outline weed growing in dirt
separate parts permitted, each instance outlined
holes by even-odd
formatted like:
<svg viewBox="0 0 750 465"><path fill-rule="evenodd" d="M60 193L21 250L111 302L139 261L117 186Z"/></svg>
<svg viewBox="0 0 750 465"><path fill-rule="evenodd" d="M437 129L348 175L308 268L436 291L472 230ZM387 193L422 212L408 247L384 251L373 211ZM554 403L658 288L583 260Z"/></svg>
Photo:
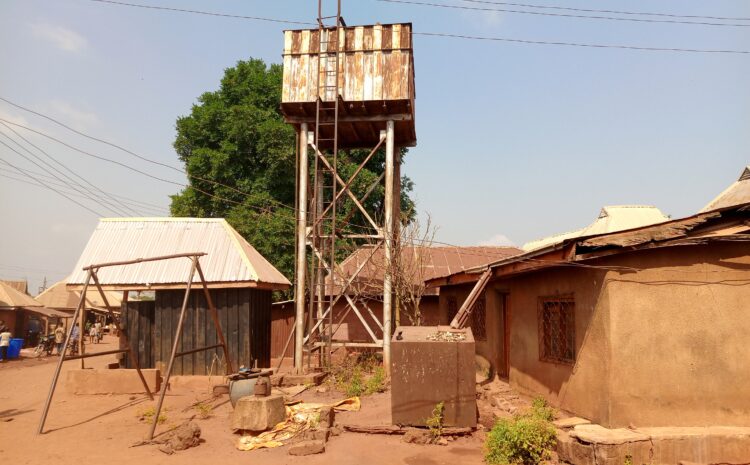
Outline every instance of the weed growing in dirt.
<svg viewBox="0 0 750 465"><path fill-rule="evenodd" d="M365 394L370 395L379 392L384 392L386 388L385 371L382 366L377 366L374 370L371 377L367 380L365 388Z"/></svg>
<svg viewBox="0 0 750 465"><path fill-rule="evenodd" d="M356 396L369 395L378 392L382 392L386 390L386 381L385 372L381 362L372 354L367 353L361 354L354 354L348 356L338 365L331 366L329 375L326 379L326 383L349 396Z"/></svg>
<svg viewBox="0 0 750 465"><path fill-rule="evenodd" d="M538 398L533 401L531 408L523 413L517 414L511 419L502 419L498 421L487 436L485 460L490 464L538 464L550 457L550 453L556 442L556 431L551 422L554 417L554 410L548 405L544 399Z"/></svg>
<svg viewBox="0 0 750 465"><path fill-rule="evenodd" d="M206 402L200 402L193 407L197 412L199 418L206 419L210 417L212 413L213 408L211 404Z"/></svg>
<svg viewBox="0 0 750 465"><path fill-rule="evenodd" d="M632 455L627 455L625 456L624 465L633 465Z"/></svg>
<svg viewBox="0 0 750 465"><path fill-rule="evenodd" d="M437 440L441 437L443 432L444 416L444 402L439 402L435 407L432 412L432 416L425 420L426 426L428 427L433 440Z"/></svg>
<svg viewBox="0 0 750 465"><path fill-rule="evenodd" d="M139 412L135 415L142 421L148 424L152 424L154 422L154 418L156 414L156 410L155 407L150 407ZM166 414L167 410L165 407L161 412L157 420L157 424L163 424L167 422L168 418Z"/></svg>

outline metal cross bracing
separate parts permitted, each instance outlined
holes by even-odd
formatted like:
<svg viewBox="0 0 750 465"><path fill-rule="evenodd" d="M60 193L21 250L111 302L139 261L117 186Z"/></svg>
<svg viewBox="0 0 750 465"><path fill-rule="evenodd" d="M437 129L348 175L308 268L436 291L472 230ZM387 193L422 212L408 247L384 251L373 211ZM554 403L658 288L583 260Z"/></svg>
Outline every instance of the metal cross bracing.
<svg viewBox="0 0 750 465"><path fill-rule="evenodd" d="M345 180L339 172L340 156L339 150L352 148L339 130L343 115L350 126L358 117L345 113L352 102L345 102L342 94L346 78L343 65L348 48L345 22L341 16L341 1L336 1L336 15L323 16L323 0L318 0L318 28L312 41L317 57L311 62L316 88L314 117L299 122L299 154L297 168L297 238L295 271L296 305L294 366L298 372L304 371L305 357L309 369L315 354L321 367L330 366L333 348L342 346L383 348L384 364L388 373L390 357L391 309L392 292L389 271L384 271L382 320L377 317L364 299L359 298L354 285L365 264L345 273L337 261L360 246L371 246L371 255L383 247L386 263L391 262L394 231L394 210L399 204L393 200L397 187L394 150L394 120L385 120L385 130L380 130L377 142ZM352 188L369 162L384 147L386 156L384 171L359 197ZM369 342L333 342L334 334L353 311L369 336ZM368 197L383 183L386 191L382 219L366 208ZM340 310L335 306L342 302L348 304ZM325 20L335 20L334 24L326 24ZM312 161L308 157L308 149L312 152Z"/></svg>

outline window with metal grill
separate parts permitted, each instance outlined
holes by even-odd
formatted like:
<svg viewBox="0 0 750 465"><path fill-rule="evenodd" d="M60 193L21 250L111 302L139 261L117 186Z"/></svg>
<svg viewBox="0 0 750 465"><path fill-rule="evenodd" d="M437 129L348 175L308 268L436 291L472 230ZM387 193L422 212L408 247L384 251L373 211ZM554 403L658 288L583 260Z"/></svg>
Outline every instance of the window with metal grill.
<svg viewBox="0 0 750 465"><path fill-rule="evenodd" d="M539 298L538 320L539 330L539 346L540 360L549 362L571 364L575 362L575 307L573 295L556 296L543 297Z"/></svg>
<svg viewBox="0 0 750 465"><path fill-rule="evenodd" d="M477 299L472 308L471 315L471 327L473 336L476 341L487 341L486 330L486 311L485 296L483 295Z"/></svg>

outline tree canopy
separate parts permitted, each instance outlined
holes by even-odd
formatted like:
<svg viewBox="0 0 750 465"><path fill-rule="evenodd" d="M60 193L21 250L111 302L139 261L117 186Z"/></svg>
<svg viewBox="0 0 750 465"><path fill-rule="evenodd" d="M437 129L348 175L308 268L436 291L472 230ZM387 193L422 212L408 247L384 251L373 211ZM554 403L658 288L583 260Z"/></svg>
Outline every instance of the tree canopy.
<svg viewBox="0 0 750 465"><path fill-rule="evenodd" d="M226 69L218 90L201 94L189 115L177 118L174 147L188 174L189 186L171 197L171 212L172 216L223 217L265 257L291 280L293 275L295 242L295 193L296 135L293 127L284 122L280 110L282 79L282 67L277 64L266 65L261 59L238 62L235 67ZM360 198L384 169L384 153L379 153L370 160L351 188ZM361 150L339 151L338 166L341 177L347 179L369 152ZM409 196L414 184L406 177L402 177L401 204L407 221L411 218L414 204ZM383 210L384 190L381 183L367 198L366 207L377 214ZM349 221L349 227L364 226L366 221L355 213ZM341 202L345 212L352 207L348 202ZM402 161L406 151L402 149Z"/></svg>

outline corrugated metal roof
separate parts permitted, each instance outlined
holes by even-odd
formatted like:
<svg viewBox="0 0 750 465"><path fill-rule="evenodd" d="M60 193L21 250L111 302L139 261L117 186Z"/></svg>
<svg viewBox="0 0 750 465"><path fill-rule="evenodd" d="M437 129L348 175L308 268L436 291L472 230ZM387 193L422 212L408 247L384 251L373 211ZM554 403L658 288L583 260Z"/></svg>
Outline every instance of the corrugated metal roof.
<svg viewBox="0 0 750 465"><path fill-rule="evenodd" d="M64 279L56 283L37 296L35 300L48 308L58 309L75 310L79 304L80 298L80 291L71 290L66 288L66 284L67 280ZM104 307L104 301L96 288L87 291L87 307ZM121 292L105 291L106 298L110 306L117 308L121 307Z"/></svg>
<svg viewBox="0 0 750 465"><path fill-rule="evenodd" d="M616 232L656 224L669 221L669 217L665 215L657 208L653 206L635 205L620 205L616 206L605 206L601 210L598 218L587 227L566 233L551 236L526 243L522 247L524 251L535 250L573 238Z"/></svg>
<svg viewBox="0 0 750 465"><path fill-rule="evenodd" d="M747 203L750 202L750 164L743 171L738 180L732 184L702 209L700 211L701 213L709 211Z"/></svg>
<svg viewBox="0 0 750 465"><path fill-rule="evenodd" d="M6 283L0 282L0 308L32 307L39 307L42 305L32 298L32 297L20 292Z"/></svg>
<svg viewBox="0 0 750 465"><path fill-rule="evenodd" d="M28 281L24 279L25 280L0 280L0 282L4 283L8 285L22 293L28 294Z"/></svg>
<svg viewBox="0 0 750 465"><path fill-rule="evenodd" d="M401 250L401 267L405 278L410 278L416 286L430 280L439 278L497 261L522 253L520 249L514 247L498 246L435 247L415 246L403 246ZM361 284L372 283L382 283L385 266L384 251L382 247L373 252L371 247L363 247L358 249L343 261L340 265L344 275L348 277L353 275L360 266L365 263L355 282ZM343 284L342 280L337 276L336 284Z"/></svg>
<svg viewBox="0 0 750 465"><path fill-rule="evenodd" d="M81 268L95 264L183 253L202 252L208 254L199 258L207 283L252 287L287 288L290 282L236 232L224 219L190 218L110 218L100 220L68 280L68 285L82 285L87 275ZM141 287L154 289L168 285L185 285L190 267L188 259L183 258L103 268L98 272L99 282L111 289L121 286L126 288Z"/></svg>

